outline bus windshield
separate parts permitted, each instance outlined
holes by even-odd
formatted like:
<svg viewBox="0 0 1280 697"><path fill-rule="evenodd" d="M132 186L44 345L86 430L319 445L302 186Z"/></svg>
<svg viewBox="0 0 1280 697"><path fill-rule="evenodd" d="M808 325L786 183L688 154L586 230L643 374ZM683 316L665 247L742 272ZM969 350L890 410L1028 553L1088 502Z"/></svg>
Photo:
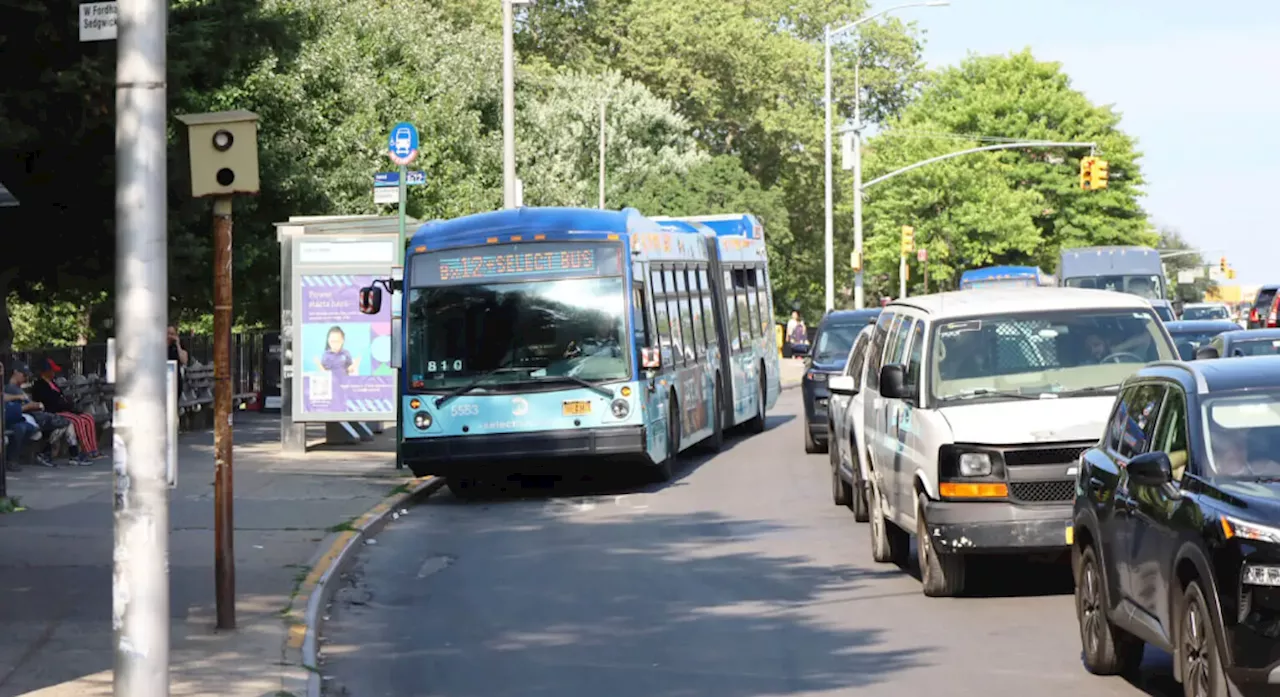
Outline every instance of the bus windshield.
<svg viewBox="0 0 1280 697"><path fill-rule="evenodd" d="M471 382L484 373L493 372L483 387L528 382L550 377L574 377L592 382L624 379L629 376L629 344L626 340L624 278L607 277L457 285L411 289L407 317L407 367L410 391L449 389Z"/></svg>
<svg viewBox="0 0 1280 697"><path fill-rule="evenodd" d="M1158 275L1136 274L1138 275L1108 275L1065 278L1064 285L1069 287L1098 289L1126 293L1149 299L1165 299L1162 278Z"/></svg>

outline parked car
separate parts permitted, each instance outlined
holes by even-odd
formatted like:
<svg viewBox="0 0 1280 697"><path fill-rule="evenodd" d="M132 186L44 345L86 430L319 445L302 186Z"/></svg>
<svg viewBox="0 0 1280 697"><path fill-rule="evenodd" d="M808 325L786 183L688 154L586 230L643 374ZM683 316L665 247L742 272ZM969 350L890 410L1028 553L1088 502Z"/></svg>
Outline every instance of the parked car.
<svg viewBox="0 0 1280 697"><path fill-rule="evenodd" d="M812 348L805 359L805 371L801 386L805 413L804 444L806 453L827 453L827 402L829 398L826 381L831 376L843 371L855 338L862 329L875 321L881 312L880 307L861 310L829 312L820 323L812 344Z"/></svg>
<svg viewBox="0 0 1280 697"><path fill-rule="evenodd" d="M857 522L867 522L869 516L865 449L865 398L863 389L866 379L867 355L875 329L874 325L868 325L859 334L855 341L844 371L829 378L828 385L831 394L828 406L828 448L832 474L832 487L833 503L850 507Z"/></svg>
<svg viewBox="0 0 1280 697"><path fill-rule="evenodd" d="M1259 290L1249 312L1248 329L1277 327L1280 311L1280 284L1263 285Z"/></svg>
<svg viewBox="0 0 1280 697"><path fill-rule="evenodd" d="M1160 320L1166 322L1172 322L1177 320L1177 314L1173 305L1169 300L1157 299L1150 299L1149 301Z"/></svg>
<svg viewBox="0 0 1280 697"><path fill-rule="evenodd" d="M1181 320L1187 321L1194 320L1232 320L1232 311L1225 303L1215 302L1184 304Z"/></svg>
<svg viewBox="0 0 1280 697"><path fill-rule="evenodd" d="M1173 655L1175 678L1187 685L1186 694L1226 697L1230 684L1275 690L1280 674L1280 477L1280 356L1237 359L1155 363L1125 379L1103 438L1080 458L1073 521L1073 568L1076 579L1076 605L1086 669L1098 674L1117 674L1138 667L1147 642Z"/></svg>
<svg viewBox="0 0 1280 697"><path fill-rule="evenodd" d="M1220 334L1206 345L1198 348L1196 358L1202 360L1223 357L1241 357L1275 355L1280 354L1280 329L1257 329L1253 330L1238 330Z"/></svg>
<svg viewBox="0 0 1280 697"><path fill-rule="evenodd" d="M1214 337L1225 332L1239 331L1237 324L1228 320L1180 320L1182 321L1166 322L1166 327L1173 339L1177 348L1179 357L1183 360L1194 360L1197 352L1201 347L1207 345Z"/></svg>
<svg viewBox="0 0 1280 697"><path fill-rule="evenodd" d="M864 400L872 555L876 561L906 564L911 534L915 533L924 593L933 597L962 593L969 553L1067 552L1074 489L1073 470L1080 453L1098 441L1118 385L1144 363L1175 358L1173 342L1147 300L1130 294L1062 287L973 290L907 298L889 304L877 322L869 347Z"/></svg>

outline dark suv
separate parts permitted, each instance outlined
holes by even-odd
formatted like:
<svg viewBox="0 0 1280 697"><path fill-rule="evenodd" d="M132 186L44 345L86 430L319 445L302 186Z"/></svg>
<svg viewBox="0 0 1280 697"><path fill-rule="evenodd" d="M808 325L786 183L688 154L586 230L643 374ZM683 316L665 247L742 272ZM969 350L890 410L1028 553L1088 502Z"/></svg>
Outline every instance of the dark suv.
<svg viewBox="0 0 1280 697"><path fill-rule="evenodd" d="M828 419L827 407L830 394L826 382L829 377L843 372L854 341L863 328L875 322L881 312L880 307L860 310L833 311L827 314L820 323L809 354L805 360L805 371L802 383L802 393L805 413L804 444L806 453L827 453Z"/></svg>
<svg viewBox="0 0 1280 697"><path fill-rule="evenodd" d="M1072 539L1077 611L1086 667L1096 674L1116 674L1137 668L1146 642L1173 654L1174 677L1188 687L1187 694L1227 697L1229 684L1274 695L1280 685L1280 356L1151 363L1124 382L1102 441L1082 455L1077 478Z"/></svg>

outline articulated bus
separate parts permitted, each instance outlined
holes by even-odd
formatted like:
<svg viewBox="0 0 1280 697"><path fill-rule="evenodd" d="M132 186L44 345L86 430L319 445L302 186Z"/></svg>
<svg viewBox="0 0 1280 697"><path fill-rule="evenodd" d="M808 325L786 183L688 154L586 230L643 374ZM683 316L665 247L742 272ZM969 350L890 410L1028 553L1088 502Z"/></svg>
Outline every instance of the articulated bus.
<svg viewBox="0 0 1280 697"><path fill-rule="evenodd" d="M964 271L961 276L959 284L959 290L994 287L1027 287L1050 286L1056 285L1053 277L1043 272L1039 267L1025 266L993 266Z"/></svg>
<svg viewBox="0 0 1280 697"><path fill-rule="evenodd" d="M457 497L473 497L488 477L541 470L546 462L636 460L649 467L659 481L669 480L679 454L696 445L718 450L726 429L742 424L760 432L781 390L762 226L750 215L656 221L630 209L618 211L560 208L519 208L426 223L414 233L407 255L401 294L399 436L402 461L418 476L441 475ZM361 289L363 311L376 312L382 302L380 288Z"/></svg>

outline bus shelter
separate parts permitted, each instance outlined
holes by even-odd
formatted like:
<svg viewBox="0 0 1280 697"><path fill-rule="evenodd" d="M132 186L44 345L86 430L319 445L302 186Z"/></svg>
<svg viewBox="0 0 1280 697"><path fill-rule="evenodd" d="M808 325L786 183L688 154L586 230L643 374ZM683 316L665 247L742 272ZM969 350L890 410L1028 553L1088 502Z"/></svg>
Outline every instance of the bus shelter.
<svg viewBox="0 0 1280 697"><path fill-rule="evenodd" d="M384 304L382 313L370 317L359 312L359 290L375 279L388 278L402 256L397 253L399 219L394 216L353 216L319 217L296 216L276 225L281 254L281 348L281 446L285 452L301 454L306 450L306 426L311 423L324 423L328 443L347 444L371 440L385 422L396 420L396 372L394 355L399 333L392 320L392 310L399 307L398 298ZM417 221L406 221L413 228Z"/></svg>

